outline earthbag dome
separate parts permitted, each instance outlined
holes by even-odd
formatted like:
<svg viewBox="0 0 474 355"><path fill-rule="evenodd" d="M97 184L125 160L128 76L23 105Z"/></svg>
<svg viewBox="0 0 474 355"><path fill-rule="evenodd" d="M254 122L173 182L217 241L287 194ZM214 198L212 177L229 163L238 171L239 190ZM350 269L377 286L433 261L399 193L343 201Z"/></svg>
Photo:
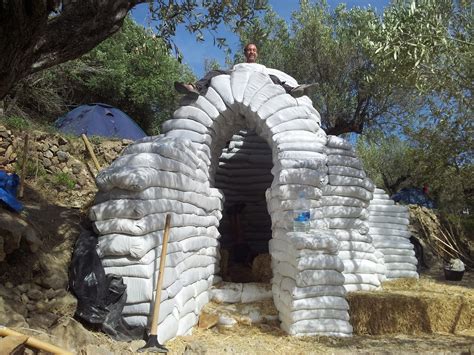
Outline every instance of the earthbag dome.
<svg viewBox="0 0 474 355"><path fill-rule="evenodd" d="M207 92L196 100L185 98L170 120L163 123L161 135L142 139L127 147L119 158L97 176L98 193L90 217L99 236L97 249L106 273L122 275L127 288L127 299L122 315L129 325L144 327L148 325L157 277L165 217L169 212L172 222L161 298L158 340L163 342L178 335L186 335L197 322L201 309L209 300L209 289L219 279L220 222L223 218L225 198L236 194L233 174L223 174L232 164L253 163L257 170L267 166L271 174L263 177L253 169L246 170L249 190L262 183L256 208L270 215L268 248L272 257L272 286L274 302L279 311L283 329L294 335L325 335L348 336L352 334L345 295L347 291L375 289L385 278L386 269L382 252L376 250L369 235L368 206L373 197L374 186L365 174L349 143L337 137L328 137L320 127L320 117L308 97L294 98L270 80L270 73L293 87L298 83L285 73L256 64L240 64L235 66L229 75L220 75L213 78ZM311 234L292 233L292 210L301 191L311 204ZM266 154L253 154L251 149L259 149L265 141L269 148Z"/></svg>

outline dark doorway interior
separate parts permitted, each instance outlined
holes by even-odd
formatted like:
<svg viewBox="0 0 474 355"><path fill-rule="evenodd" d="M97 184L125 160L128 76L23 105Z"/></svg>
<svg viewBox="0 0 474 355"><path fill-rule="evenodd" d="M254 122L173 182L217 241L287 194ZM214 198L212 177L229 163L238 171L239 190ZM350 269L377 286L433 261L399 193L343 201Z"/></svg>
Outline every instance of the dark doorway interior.
<svg viewBox="0 0 474 355"><path fill-rule="evenodd" d="M271 275L270 258L268 254L268 242L271 238L271 220L267 210L265 191L271 185L273 178L271 173L272 163L272 152L267 143L253 131L246 131L242 130L233 135L221 154L215 176L215 187L220 189L224 192L225 200L223 215L219 229L221 236L221 275L225 281L238 282L256 282L269 281Z"/></svg>

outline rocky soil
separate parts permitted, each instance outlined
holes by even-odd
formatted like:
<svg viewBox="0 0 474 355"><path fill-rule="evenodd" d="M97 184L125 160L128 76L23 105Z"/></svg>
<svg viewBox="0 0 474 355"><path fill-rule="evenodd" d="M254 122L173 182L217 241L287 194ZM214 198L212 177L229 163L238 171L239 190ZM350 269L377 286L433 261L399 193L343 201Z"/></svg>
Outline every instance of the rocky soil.
<svg viewBox="0 0 474 355"><path fill-rule="evenodd" d="M75 298L68 290L68 269L75 241L82 228L88 224L86 212L96 193L94 181L95 169L81 139L60 136L42 132L29 133L29 147L26 166L27 175L24 196L20 199L26 208L20 215L9 211L4 207L0 207L0 329L4 326L79 354L130 354L146 344L142 339L127 343L114 341L102 333L87 329L73 318L77 302ZM474 330L458 334L434 334L371 336L355 336L349 339L315 338L297 338L286 336L279 328L273 303L269 300L245 305L235 305L211 303L205 309L199 324L189 336L178 338L166 344L172 354L206 354L235 353L244 354L265 353L288 354L329 353L464 353L474 353ZM0 125L0 169L10 172L19 171L22 165L24 135ZM108 164L131 142L127 141L106 141L92 140L93 146L102 167ZM442 284L439 269L434 269L424 276ZM472 291L474 285L469 275L460 286ZM0 350L4 339L0 338ZM32 355L32 349L25 352Z"/></svg>

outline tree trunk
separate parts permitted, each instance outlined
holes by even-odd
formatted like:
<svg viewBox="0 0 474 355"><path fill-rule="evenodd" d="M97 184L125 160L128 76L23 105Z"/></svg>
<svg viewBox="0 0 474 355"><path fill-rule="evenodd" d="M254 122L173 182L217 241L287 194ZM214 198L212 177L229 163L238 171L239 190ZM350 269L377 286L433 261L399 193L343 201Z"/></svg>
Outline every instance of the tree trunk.
<svg viewBox="0 0 474 355"><path fill-rule="evenodd" d="M0 100L6 95L16 82L30 74L81 56L120 29L129 10L139 3L144 3L148 0L55 0L8 0L0 2Z"/></svg>

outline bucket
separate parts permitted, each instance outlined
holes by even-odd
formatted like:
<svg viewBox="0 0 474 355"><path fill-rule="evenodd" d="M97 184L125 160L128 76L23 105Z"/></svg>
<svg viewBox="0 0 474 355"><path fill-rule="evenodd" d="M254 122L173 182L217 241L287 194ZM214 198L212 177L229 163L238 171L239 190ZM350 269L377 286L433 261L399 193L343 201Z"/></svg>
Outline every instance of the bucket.
<svg viewBox="0 0 474 355"><path fill-rule="evenodd" d="M449 281L461 281L463 277L464 271L460 271L450 270L445 268L444 271L445 279Z"/></svg>

